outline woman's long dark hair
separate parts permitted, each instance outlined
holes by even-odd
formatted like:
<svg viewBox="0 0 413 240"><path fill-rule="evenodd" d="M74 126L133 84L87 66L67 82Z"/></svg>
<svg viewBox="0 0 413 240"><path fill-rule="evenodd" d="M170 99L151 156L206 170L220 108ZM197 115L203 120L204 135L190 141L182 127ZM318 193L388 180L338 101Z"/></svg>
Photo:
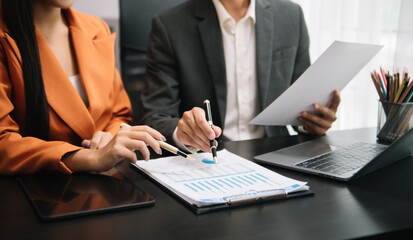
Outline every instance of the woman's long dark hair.
<svg viewBox="0 0 413 240"><path fill-rule="evenodd" d="M11 36L16 42L20 52L22 60L22 67L25 89L26 111L26 129L23 130L24 135L31 136L47 140L49 137L49 112L47 100L44 87L40 60L38 46L33 18L33 13L32 0L1 0L3 15L3 20L5 24L10 32Z"/></svg>

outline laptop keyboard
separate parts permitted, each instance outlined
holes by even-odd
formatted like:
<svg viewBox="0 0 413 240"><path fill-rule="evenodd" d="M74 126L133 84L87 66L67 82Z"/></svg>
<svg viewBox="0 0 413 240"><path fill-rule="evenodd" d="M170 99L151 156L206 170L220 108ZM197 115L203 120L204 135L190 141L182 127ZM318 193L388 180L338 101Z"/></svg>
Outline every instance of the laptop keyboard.
<svg viewBox="0 0 413 240"><path fill-rule="evenodd" d="M375 144L358 142L345 147L343 147L328 153L318 156L312 158L296 164L294 165L296 166L313 169L334 174L340 175L361 167L371 160L385 149L386 147Z"/></svg>

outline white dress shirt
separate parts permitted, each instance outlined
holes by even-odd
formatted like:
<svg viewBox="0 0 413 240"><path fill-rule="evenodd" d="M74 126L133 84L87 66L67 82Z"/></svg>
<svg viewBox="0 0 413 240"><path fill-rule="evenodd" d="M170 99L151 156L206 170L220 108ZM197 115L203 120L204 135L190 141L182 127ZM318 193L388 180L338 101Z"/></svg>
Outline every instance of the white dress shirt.
<svg viewBox="0 0 413 240"><path fill-rule="evenodd" d="M265 135L264 127L261 126L249 125L249 121L253 119L260 111L259 103L257 75L255 23L255 0L250 0L250 5L245 16L237 22L227 11L223 5L219 0L212 0L216 9L222 34L226 68L227 95L225 119L223 137L227 140L243 140L264 137Z"/></svg>

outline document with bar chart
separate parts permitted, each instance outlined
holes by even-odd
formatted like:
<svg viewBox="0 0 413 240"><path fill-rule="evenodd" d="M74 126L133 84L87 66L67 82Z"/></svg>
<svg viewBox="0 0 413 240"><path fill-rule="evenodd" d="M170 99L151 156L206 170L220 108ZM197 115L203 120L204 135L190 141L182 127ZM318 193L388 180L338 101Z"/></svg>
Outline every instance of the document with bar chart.
<svg viewBox="0 0 413 240"><path fill-rule="evenodd" d="M193 205L199 207L217 204L235 204L243 201L256 200L274 197L282 198L293 192L309 190L307 183L288 178L232 153L224 149L217 152L218 160L216 165L212 160L211 153L199 153L190 155L197 160L193 161L177 156L161 158L148 161L139 161L133 165L154 179L177 195Z"/></svg>

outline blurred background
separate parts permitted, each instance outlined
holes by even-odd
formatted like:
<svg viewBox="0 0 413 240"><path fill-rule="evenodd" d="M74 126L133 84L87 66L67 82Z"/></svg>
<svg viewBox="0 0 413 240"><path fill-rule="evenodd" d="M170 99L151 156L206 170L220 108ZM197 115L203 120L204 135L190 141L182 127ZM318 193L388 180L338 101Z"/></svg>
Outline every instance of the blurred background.
<svg viewBox="0 0 413 240"><path fill-rule="evenodd" d="M378 97L370 76L370 72L381 67L392 72L398 68L401 72L406 68L413 73L413 26L411 16L413 12L413 0L292 0L302 7L305 17L310 36L310 55L313 63L324 52L332 42L336 40L361 43L367 43L384 45L383 49L356 75L341 93L342 101L338 113L338 119L334 124L332 130L338 130L377 126ZM138 110L139 93L143 86L145 49L152 15L157 12L183 1L184 0L95 0L81 1L77 0L73 7L78 10L101 18L107 22L113 32L117 32L116 53L117 65L122 74L125 85L134 106L135 114ZM133 16L137 31L126 31L120 31L134 26L125 26L124 18L128 14ZM135 37L139 34L141 46L132 46L125 42L127 32ZM333 82L335 76L331 76ZM121 41L123 35L123 44Z"/></svg>

